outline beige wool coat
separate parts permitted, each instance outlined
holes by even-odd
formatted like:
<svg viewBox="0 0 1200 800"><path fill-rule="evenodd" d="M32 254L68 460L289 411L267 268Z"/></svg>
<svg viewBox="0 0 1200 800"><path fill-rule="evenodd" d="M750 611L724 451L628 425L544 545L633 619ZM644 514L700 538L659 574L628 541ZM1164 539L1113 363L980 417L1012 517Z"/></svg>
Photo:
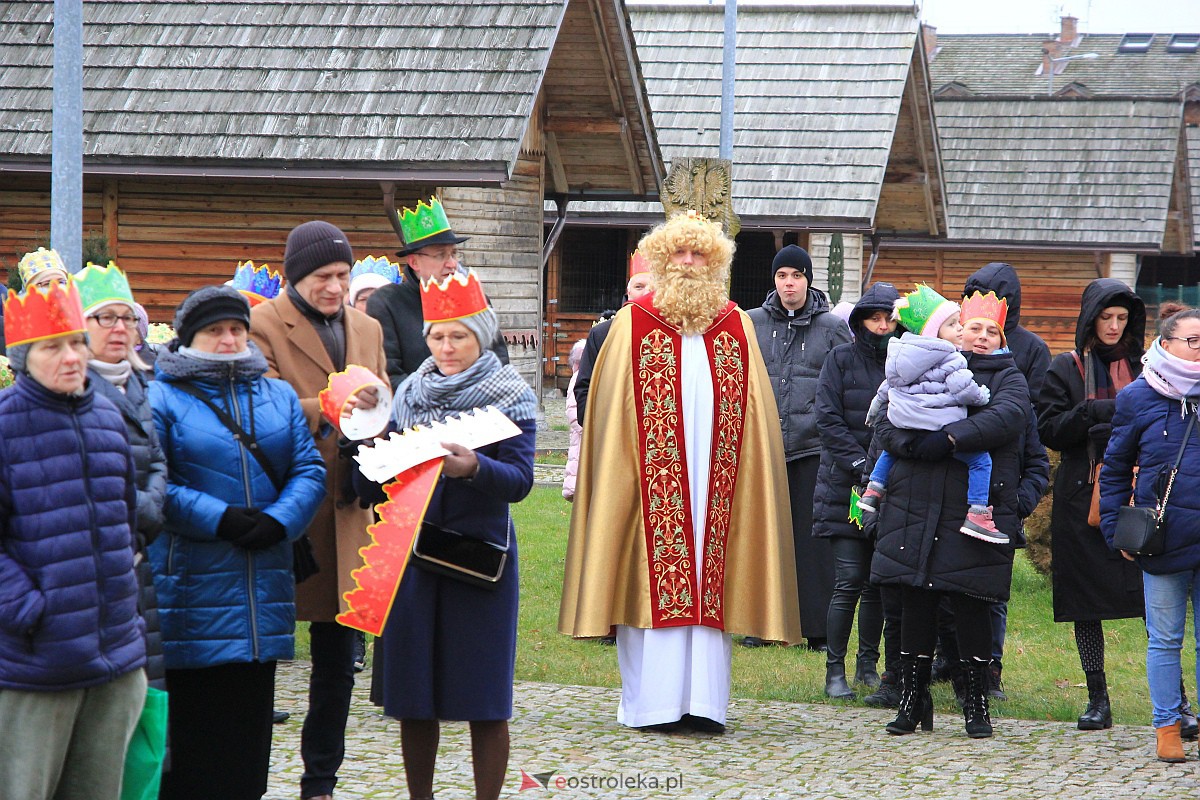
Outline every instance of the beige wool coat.
<svg viewBox="0 0 1200 800"><path fill-rule="evenodd" d="M372 509L361 509L355 500L345 501L342 487L348 485L348 470L356 466L352 460L338 458L336 430L320 437L322 419L317 394L326 387L334 367L312 323L306 318L283 291L276 298L259 304L251 310L251 337L266 356L270 369L266 375L286 380L296 392L327 469L326 496L308 530L320 571L297 587L296 606L298 620L332 622L339 611L347 610L342 595L355 587L349 571L362 564L358 549L370 543L366 529L374 520ZM388 382L380 323L363 313L347 306L344 317L346 341L346 363L362 365Z"/></svg>

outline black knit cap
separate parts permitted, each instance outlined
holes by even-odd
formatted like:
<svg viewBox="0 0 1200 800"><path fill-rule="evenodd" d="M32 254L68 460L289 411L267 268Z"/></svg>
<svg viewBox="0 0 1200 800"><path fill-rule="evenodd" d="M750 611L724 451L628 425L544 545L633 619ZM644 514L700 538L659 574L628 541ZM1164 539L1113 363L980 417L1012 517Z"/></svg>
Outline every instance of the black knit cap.
<svg viewBox="0 0 1200 800"><path fill-rule="evenodd" d="M195 334L207 326L222 320L235 320L243 322L249 331L250 323L250 308L247 299L238 291L231 287L222 285L204 287L189 294L175 311L174 327L181 346L190 346Z"/></svg>
<svg viewBox="0 0 1200 800"><path fill-rule="evenodd" d="M787 245L780 250L774 258L772 265L772 275L784 266L800 270L805 276L810 287L813 283L812 262L808 252L797 245Z"/></svg>
<svg viewBox="0 0 1200 800"><path fill-rule="evenodd" d="M289 283L295 284L309 274L331 263L344 262L351 266L354 262L354 257L346 235L333 224L319 220L313 220L297 226L289 233L285 247L284 264L284 272Z"/></svg>

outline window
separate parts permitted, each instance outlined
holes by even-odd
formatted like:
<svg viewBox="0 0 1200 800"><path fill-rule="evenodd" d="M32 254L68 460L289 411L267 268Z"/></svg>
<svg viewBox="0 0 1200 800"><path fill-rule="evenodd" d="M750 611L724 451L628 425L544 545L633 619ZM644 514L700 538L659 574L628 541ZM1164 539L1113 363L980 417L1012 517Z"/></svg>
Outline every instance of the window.
<svg viewBox="0 0 1200 800"><path fill-rule="evenodd" d="M1155 34L1151 33L1129 33L1124 35L1118 47L1118 53L1144 53L1148 52L1154 40Z"/></svg>
<svg viewBox="0 0 1200 800"><path fill-rule="evenodd" d="M1169 41L1167 47L1167 53L1195 53L1200 51L1200 34L1174 34Z"/></svg>
<svg viewBox="0 0 1200 800"><path fill-rule="evenodd" d="M559 311L596 314L608 309L617 309L621 306L628 277L627 271L630 252L627 243L629 238L627 229L600 227L568 227L562 233L559 242L561 250L561 263Z"/></svg>
<svg viewBox="0 0 1200 800"><path fill-rule="evenodd" d="M760 307L770 291L775 288L771 265L776 253L774 234L768 231L751 231L743 230L736 236L736 249L731 270L730 298L742 308L748 310Z"/></svg>

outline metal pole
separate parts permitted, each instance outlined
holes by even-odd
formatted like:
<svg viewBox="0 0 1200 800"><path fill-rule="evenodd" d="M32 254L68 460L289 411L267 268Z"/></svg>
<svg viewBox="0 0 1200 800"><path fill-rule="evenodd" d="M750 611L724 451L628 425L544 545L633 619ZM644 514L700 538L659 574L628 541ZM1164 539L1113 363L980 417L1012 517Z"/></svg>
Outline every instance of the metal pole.
<svg viewBox="0 0 1200 800"><path fill-rule="evenodd" d="M82 268L82 200L83 188L82 165L83 134L82 91L83 59L83 25L82 0L55 0L53 27L52 163L51 210L51 246L59 252L70 271L74 273Z"/></svg>
<svg viewBox="0 0 1200 800"><path fill-rule="evenodd" d="M737 15L736 0L725 0L722 76L722 90L719 158L732 161L733 154L734 84L735 80L736 24Z"/></svg>

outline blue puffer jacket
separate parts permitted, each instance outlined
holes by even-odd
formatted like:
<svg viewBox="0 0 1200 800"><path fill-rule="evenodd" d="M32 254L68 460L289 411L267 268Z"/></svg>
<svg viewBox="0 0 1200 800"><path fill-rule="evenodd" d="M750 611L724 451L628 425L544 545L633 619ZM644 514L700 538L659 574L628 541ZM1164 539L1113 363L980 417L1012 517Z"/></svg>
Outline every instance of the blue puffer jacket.
<svg viewBox="0 0 1200 800"><path fill-rule="evenodd" d="M295 617L291 543L303 534L324 497L325 470L293 388L283 381L261 377L267 366L254 344L253 369L247 369L247 362L203 365L210 380L195 379L195 360L169 351L161 353L156 363L157 380L150 384L150 400L169 471L165 530L150 548L160 607L167 669L177 669L293 658ZM216 535L217 525L229 505L259 508L285 526L288 540L257 552L239 548ZM175 385L186 378L255 437L285 484L282 493L207 406ZM211 374L225 370L226 377L220 381Z"/></svg>
<svg viewBox="0 0 1200 800"><path fill-rule="evenodd" d="M137 505L132 463L123 419L117 410L89 386L79 398L52 392L22 374L13 388L0 394L0 597L0 690L57 691L101 685L145 665L143 626L138 613L131 530Z"/></svg>
<svg viewBox="0 0 1200 800"><path fill-rule="evenodd" d="M1130 500L1133 465L1139 466L1135 505L1152 509L1164 490L1169 473L1180 450L1188 420L1182 413L1181 403L1159 394L1141 376L1118 393L1112 429L1101 472L1101 531L1111 547L1120 506ZM1196 569L1200 564L1200 422L1183 452L1180 468L1170 494L1165 515L1165 552L1158 556L1136 558L1138 566L1149 574L1166 574Z"/></svg>

